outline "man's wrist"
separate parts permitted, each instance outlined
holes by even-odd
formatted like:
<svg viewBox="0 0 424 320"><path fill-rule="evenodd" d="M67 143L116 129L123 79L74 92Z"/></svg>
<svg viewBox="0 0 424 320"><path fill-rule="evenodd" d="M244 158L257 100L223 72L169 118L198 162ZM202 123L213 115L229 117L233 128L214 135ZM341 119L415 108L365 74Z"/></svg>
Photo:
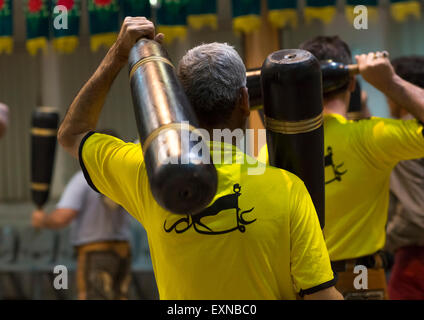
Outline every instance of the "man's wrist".
<svg viewBox="0 0 424 320"><path fill-rule="evenodd" d="M110 49L107 56L110 63L111 64L116 67L120 69L121 69L127 65L129 56L122 54L119 50L119 49L116 42Z"/></svg>
<svg viewBox="0 0 424 320"><path fill-rule="evenodd" d="M43 217L40 223L40 228L47 228L48 226L48 221L49 215L46 214L46 212L43 216Z"/></svg>
<svg viewBox="0 0 424 320"><path fill-rule="evenodd" d="M381 88L378 88L383 94L395 101L396 101L396 97L399 93L399 89L402 88L402 78L400 78L397 74L393 74L393 75L388 81L387 79L386 85Z"/></svg>

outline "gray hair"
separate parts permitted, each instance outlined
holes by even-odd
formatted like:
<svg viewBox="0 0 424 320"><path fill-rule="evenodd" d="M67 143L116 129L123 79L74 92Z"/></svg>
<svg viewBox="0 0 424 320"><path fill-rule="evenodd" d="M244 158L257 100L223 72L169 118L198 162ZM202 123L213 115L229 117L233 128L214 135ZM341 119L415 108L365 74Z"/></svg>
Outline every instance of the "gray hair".
<svg viewBox="0 0 424 320"><path fill-rule="evenodd" d="M209 125L224 123L228 121L240 96L240 89L246 86L246 69L240 56L233 47L225 43L215 43L204 44L189 50L181 60L178 67L178 74L187 95L199 119L203 122Z"/></svg>

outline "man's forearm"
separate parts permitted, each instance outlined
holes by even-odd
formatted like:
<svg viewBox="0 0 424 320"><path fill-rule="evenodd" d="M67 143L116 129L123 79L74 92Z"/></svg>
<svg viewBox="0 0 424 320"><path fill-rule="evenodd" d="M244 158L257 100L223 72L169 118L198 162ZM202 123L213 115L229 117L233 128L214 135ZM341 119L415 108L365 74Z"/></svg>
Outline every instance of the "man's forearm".
<svg viewBox="0 0 424 320"><path fill-rule="evenodd" d="M343 295L334 287L330 287L330 288L322 290L310 295L306 295L303 300L344 300Z"/></svg>
<svg viewBox="0 0 424 320"><path fill-rule="evenodd" d="M404 80L396 75L390 85L382 91L389 98L400 106L404 108L415 117L419 120L424 123L424 90Z"/></svg>
<svg viewBox="0 0 424 320"><path fill-rule="evenodd" d="M68 224L66 223L64 223L64 221L56 219L54 215L50 214L51 215L47 215L43 221L43 228L52 229L59 229L64 227Z"/></svg>
<svg viewBox="0 0 424 320"><path fill-rule="evenodd" d="M114 44L109 51L93 75L80 91L72 103L59 129L58 136L59 142L65 149L76 157L76 147L86 133L95 129L107 95L112 85L114 80L126 63L126 61L119 58Z"/></svg>
<svg viewBox="0 0 424 320"><path fill-rule="evenodd" d="M42 221L42 226L43 228L52 229L60 229L65 227L69 225L76 217L78 213L78 211L70 209L56 209L56 210L51 213L52 214L45 215Z"/></svg>

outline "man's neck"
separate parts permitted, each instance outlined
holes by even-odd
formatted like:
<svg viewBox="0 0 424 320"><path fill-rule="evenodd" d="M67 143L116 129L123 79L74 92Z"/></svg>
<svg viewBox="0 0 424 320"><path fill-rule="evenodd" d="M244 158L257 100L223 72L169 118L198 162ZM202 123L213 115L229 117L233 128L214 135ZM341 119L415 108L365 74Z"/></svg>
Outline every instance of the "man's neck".
<svg viewBox="0 0 424 320"><path fill-rule="evenodd" d="M229 130L232 134L234 131L235 130L239 130L241 129L243 132L243 137L245 133L245 130L241 128L236 128L238 127L235 128L231 126L225 126L227 125L221 126L216 126L213 128L211 128L207 126L202 126L201 124L201 128L207 131L209 135L210 141L223 142L222 138L223 138L221 134L214 134L213 130L218 130L218 132L221 130ZM238 139L232 139L232 141L231 143L236 146L239 147L236 143L238 142Z"/></svg>
<svg viewBox="0 0 424 320"><path fill-rule="evenodd" d="M338 114L346 118L347 116L347 108L346 103L342 100L344 99L337 98L336 99L326 100L324 102L324 114Z"/></svg>

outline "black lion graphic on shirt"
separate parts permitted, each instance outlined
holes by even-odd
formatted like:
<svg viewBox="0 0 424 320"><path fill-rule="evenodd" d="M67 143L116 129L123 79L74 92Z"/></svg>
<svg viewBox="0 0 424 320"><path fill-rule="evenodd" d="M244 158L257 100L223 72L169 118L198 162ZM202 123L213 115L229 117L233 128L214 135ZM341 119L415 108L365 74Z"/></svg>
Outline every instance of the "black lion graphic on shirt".
<svg viewBox="0 0 424 320"><path fill-rule="evenodd" d="M243 233L247 230L245 226L257 221L255 220L247 221L244 217L245 214L252 212L254 208L244 211L239 208L238 199L241 195L241 188L239 184L235 184L233 187L234 194L226 195L217 199L213 204L194 216L188 215L185 217L178 220L168 228L167 225L167 221L164 222L164 230L168 233L174 231L178 234L184 233L192 227L198 233L206 235L217 235L229 233L238 230ZM230 209L235 209L235 226L222 231L215 231L201 221L203 218L208 217L215 216L225 210L229 210Z"/></svg>
<svg viewBox="0 0 424 320"><path fill-rule="evenodd" d="M339 183L342 179L342 176L346 174L347 170L342 171L338 170L343 166L344 166L344 162L336 166L333 160L333 151L332 147L328 147L327 149L327 153L325 156L325 167L332 167L334 175L334 178L329 180L325 182L325 184L329 184L335 181L339 181Z"/></svg>

